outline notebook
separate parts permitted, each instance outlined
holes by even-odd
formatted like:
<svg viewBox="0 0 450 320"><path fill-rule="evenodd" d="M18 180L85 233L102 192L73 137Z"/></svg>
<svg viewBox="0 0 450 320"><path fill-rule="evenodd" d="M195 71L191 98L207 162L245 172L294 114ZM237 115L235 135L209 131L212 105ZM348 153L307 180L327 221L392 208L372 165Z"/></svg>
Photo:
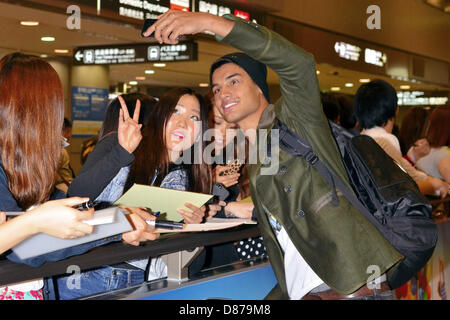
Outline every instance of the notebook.
<svg viewBox="0 0 450 320"><path fill-rule="evenodd" d="M125 194L113 204L119 206L140 207L149 208L153 212L160 212L161 219L175 221L179 221L183 219L183 216L177 212L177 209L183 209L190 212L193 211L184 206L185 203L190 203L198 207L200 207L213 197L213 195L163 188L138 184L134 184Z"/></svg>
<svg viewBox="0 0 450 320"><path fill-rule="evenodd" d="M94 213L94 217L91 221L91 225L95 225L92 233L83 237L72 239L61 239L42 233L40 233L29 238L12 248L12 249L20 259L26 259L85 243L130 231L133 229L122 211L116 207L110 207L110 208L98 210ZM113 216L112 223L108 223L111 221L111 215Z"/></svg>

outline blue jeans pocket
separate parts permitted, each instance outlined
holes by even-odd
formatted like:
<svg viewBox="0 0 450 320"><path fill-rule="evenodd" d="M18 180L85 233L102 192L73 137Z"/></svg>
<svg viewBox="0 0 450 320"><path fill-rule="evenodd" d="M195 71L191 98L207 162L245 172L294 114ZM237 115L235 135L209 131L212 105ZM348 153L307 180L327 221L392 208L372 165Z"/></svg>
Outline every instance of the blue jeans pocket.
<svg viewBox="0 0 450 320"><path fill-rule="evenodd" d="M103 267L87 271L77 275L65 276L57 278L57 288L60 300L65 300L74 299L124 288L136 285L144 282L144 270L125 269L108 266Z"/></svg>

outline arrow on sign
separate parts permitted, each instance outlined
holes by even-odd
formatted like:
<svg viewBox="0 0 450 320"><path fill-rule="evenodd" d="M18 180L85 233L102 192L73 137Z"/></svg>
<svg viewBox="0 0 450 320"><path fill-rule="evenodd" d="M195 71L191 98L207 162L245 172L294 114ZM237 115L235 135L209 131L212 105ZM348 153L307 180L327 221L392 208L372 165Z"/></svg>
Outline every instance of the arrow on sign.
<svg viewBox="0 0 450 320"><path fill-rule="evenodd" d="M81 59L82 59L84 55L83 55L82 51L77 51L75 54L75 58L77 61L81 61Z"/></svg>

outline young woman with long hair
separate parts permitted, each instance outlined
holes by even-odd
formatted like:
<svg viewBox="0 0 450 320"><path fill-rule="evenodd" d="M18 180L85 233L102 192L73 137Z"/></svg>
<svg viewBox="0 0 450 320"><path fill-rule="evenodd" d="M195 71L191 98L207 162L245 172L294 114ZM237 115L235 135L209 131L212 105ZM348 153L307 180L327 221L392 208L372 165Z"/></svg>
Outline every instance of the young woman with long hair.
<svg viewBox="0 0 450 320"><path fill-rule="evenodd" d="M62 238L73 238L83 236L92 232L94 228L81 222L92 217L94 211L80 212L70 207L88 200L81 198L75 198L46 202L49 200L65 198L63 194L54 189L55 179L62 144L61 132L64 114L64 102L62 86L56 71L46 62L40 58L19 53L14 53L3 57L0 61L0 195L0 211L28 211L19 217L6 221L4 213L0 217L0 222L5 222L0 228L1 251L7 250L19 242L32 235L41 232ZM7 258L15 262L23 263L33 266L38 266L48 261L60 260L73 255L80 254L92 248L114 240L101 240L57 251L49 255L43 255L25 260L21 260L12 252L7 254ZM4 299L18 298L43 299L42 288L45 283L41 280L13 286L0 287L0 296ZM123 235L124 241L128 237L133 239L146 240L143 229ZM145 224L138 214L134 214L132 219L139 223ZM132 127L124 123L124 127L132 130Z"/></svg>
<svg viewBox="0 0 450 320"><path fill-rule="evenodd" d="M202 161L194 161L196 157L203 155L204 143L200 133L208 129L207 112L202 96L187 88L176 88L168 91L150 108L140 109L145 113L142 130L142 140L137 140L127 149L126 145L130 138L121 138L120 133L108 119L115 119L108 115L121 107L132 105L138 101L136 95L130 100L130 96L119 97L110 104L99 142L87 160L85 165L69 189L69 195L81 195L105 202L113 203L135 183L196 192L209 193L211 187L209 166ZM88 277L82 277L82 281L91 283L85 286L89 291L68 291L66 277L57 280L60 296L65 300L104 291L118 289L123 287L104 287L99 279L117 279L119 274L124 275L125 281L110 281L117 284L135 285L148 279L160 278L165 275L165 266L159 258L127 261L118 265L107 266L91 271ZM184 223L201 223L204 217L206 206L199 208L186 202L187 210L181 209L177 210L184 218ZM128 273L137 281L133 283L127 283Z"/></svg>
<svg viewBox="0 0 450 320"><path fill-rule="evenodd" d="M433 110L425 126L423 135L429 143L430 151L427 155L417 160L417 167L427 173L428 175L442 179L449 183L450 183L450 147L449 149L450 141L450 106L446 106L444 107L438 107Z"/></svg>

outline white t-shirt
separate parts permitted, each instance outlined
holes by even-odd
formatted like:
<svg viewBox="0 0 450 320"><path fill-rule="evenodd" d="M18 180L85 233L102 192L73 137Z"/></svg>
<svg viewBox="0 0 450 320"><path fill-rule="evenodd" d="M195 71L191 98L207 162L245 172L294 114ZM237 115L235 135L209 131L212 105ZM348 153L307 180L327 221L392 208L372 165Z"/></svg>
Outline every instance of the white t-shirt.
<svg viewBox="0 0 450 320"><path fill-rule="evenodd" d="M445 146L438 148L432 148L430 152L427 156L420 158L416 163L416 167L428 174L430 176L436 177L442 179L444 178L440 173L438 169L438 163L443 159L450 156L450 147Z"/></svg>
<svg viewBox="0 0 450 320"><path fill-rule="evenodd" d="M292 242L284 228L283 227L277 235L277 239L284 253L284 263L286 282L288 293L291 300L299 300L313 289L324 283L310 267L302 257Z"/></svg>
<svg viewBox="0 0 450 320"><path fill-rule="evenodd" d="M284 228L266 208L264 208L265 212L268 217L271 226L276 235L279 244L284 253L284 266L287 291L291 300L299 300L313 289L324 283L311 268L303 258L294 245Z"/></svg>

